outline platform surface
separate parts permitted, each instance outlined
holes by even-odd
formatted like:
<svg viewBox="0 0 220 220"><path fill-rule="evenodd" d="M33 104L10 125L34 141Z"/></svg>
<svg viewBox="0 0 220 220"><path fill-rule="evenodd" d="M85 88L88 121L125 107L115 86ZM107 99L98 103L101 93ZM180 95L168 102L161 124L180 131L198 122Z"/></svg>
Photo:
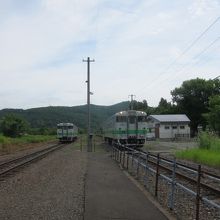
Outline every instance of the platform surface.
<svg viewBox="0 0 220 220"><path fill-rule="evenodd" d="M108 219L133 220L163 220L167 219L150 201L132 181L124 174L115 161L113 161L108 153L89 153L88 158L88 167L86 180L85 195L85 207L84 220L104 220Z"/></svg>

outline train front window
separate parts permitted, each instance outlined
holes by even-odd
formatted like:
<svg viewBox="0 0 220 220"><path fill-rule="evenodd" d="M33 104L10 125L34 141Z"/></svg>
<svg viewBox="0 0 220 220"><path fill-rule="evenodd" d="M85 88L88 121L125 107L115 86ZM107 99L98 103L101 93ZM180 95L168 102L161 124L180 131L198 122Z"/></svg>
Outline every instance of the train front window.
<svg viewBox="0 0 220 220"><path fill-rule="evenodd" d="M138 116L138 122L146 122L146 117L144 116Z"/></svg>
<svg viewBox="0 0 220 220"><path fill-rule="evenodd" d="M135 122L136 116L129 116L129 122L130 124L134 124Z"/></svg>
<svg viewBox="0 0 220 220"><path fill-rule="evenodd" d="M116 118L116 122L126 122L127 121L126 116L117 116Z"/></svg>

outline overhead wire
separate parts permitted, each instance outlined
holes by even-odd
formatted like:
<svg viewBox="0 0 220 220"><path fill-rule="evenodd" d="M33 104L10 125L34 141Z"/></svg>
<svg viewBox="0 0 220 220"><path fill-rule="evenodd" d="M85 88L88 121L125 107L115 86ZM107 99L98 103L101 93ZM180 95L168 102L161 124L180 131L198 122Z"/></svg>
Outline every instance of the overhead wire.
<svg viewBox="0 0 220 220"><path fill-rule="evenodd" d="M172 79L173 79L178 76L179 76L179 73L184 70L191 64L192 67L195 64L192 64L189 62L187 63L183 66L177 70L177 72L171 75L164 79L159 81L160 85L167 80L172 77ZM198 58L207 51L208 51L209 47L210 48L220 40L220 37L217 38L213 41L206 47L202 50L199 52L201 53L199 53L192 58L192 60L194 60Z"/></svg>
<svg viewBox="0 0 220 220"><path fill-rule="evenodd" d="M184 49L180 55L165 68L160 74L160 76L166 74L169 69L176 64L178 60L182 57L204 36L220 19L220 16L218 17L203 31L196 39L192 41L192 43ZM151 86L155 84L155 83L158 79L158 77L155 77L153 81L153 82L149 83L151 84L146 85L137 91L136 93L138 93L147 87L149 88L149 85L151 88Z"/></svg>

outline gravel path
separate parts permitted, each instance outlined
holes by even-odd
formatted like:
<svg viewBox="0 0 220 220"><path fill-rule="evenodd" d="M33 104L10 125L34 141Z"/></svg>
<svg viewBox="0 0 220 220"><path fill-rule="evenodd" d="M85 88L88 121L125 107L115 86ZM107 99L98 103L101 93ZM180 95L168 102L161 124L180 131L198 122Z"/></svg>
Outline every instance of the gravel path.
<svg viewBox="0 0 220 220"><path fill-rule="evenodd" d="M87 157L85 153L81 152L74 148L74 144L66 147L51 154L39 161L26 167L10 177L8 177L3 181L0 182L0 219L14 219L18 220L33 219L83 219L84 205L84 194L85 178L87 163Z"/></svg>

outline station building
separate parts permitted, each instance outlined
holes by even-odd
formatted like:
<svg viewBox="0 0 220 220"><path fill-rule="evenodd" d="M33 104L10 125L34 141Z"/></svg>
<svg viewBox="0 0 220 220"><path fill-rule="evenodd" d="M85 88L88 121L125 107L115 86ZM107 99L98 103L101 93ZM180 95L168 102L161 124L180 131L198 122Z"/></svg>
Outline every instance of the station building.
<svg viewBox="0 0 220 220"><path fill-rule="evenodd" d="M168 115L150 115L147 117L147 121L148 129L147 139L153 139L157 138L162 139L189 139L190 137L190 126L189 128L190 119L184 114L170 114Z"/></svg>

